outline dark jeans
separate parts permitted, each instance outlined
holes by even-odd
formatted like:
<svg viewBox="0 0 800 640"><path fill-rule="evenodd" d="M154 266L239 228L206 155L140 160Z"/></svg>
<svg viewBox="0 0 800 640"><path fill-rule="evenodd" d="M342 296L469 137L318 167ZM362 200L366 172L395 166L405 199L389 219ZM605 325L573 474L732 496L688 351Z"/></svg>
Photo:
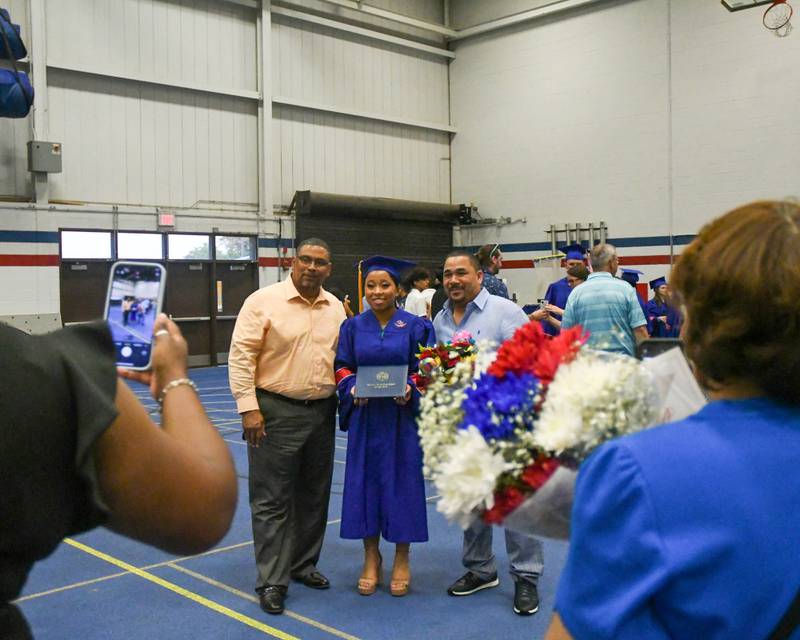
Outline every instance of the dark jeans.
<svg viewBox="0 0 800 640"><path fill-rule="evenodd" d="M256 564L258 571L257 589L269 585L288 586L290 575L305 575L315 570L325 534L332 475L335 435L336 396L303 404L273 393L257 390L259 406L265 421L266 436L257 449L248 445L249 477L249 491Z"/></svg>

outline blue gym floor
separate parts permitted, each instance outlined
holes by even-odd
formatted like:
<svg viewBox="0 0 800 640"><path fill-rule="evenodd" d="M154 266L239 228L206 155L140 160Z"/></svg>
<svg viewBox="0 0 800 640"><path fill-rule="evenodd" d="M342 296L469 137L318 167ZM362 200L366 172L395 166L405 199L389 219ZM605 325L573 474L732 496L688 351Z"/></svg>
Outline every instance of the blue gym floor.
<svg viewBox="0 0 800 640"><path fill-rule="evenodd" d="M434 486L428 485L430 542L411 546L412 582L409 596L394 599L383 586L371 598L358 595L355 588L363 560L360 542L339 539L338 532L347 434L338 432L328 529L319 568L333 583L328 591L316 591L294 583L290 587L285 615L271 617L260 610L254 591L255 574L248 502L246 447L240 437L240 422L227 385L227 367L192 370L208 414L231 448L239 478L239 504L231 529L216 548L194 557L174 557L101 528L63 543L51 557L34 567L19 602L38 640L141 639L151 640L213 638L229 640L260 637L318 639L477 639L542 638L549 622L557 582L567 551L566 543L545 540L545 572L539 583L540 612L528 618L512 613L513 582L508 574L502 532L495 529L495 548L501 573L501 586L466 597L448 597L446 587L463 573L461 562L461 531L436 512ZM382 543L388 581L393 549ZM154 405L144 389L134 389L147 406Z"/></svg>

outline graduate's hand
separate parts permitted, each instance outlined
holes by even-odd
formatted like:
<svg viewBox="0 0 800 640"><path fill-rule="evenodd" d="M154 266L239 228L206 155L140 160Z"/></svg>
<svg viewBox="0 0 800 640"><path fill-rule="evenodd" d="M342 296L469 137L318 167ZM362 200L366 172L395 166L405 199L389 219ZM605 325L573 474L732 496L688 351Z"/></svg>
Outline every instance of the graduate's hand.
<svg viewBox="0 0 800 640"><path fill-rule="evenodd" d="M354 404L357 406L363 406L368 404L368 398L360 398L355 396L355 386L351 388L351 396L353 396L354 400Z"/></svg>
<svg viewBox="0 0 800 640"><path fill-rule="evenodd" d="M251 447L258 447L263 438L266 436L264 420L260 410L245 411L242 415L243 437Z"/></svg>
<svg viewBox="0 0 800 640"><path fill-rule="evenodd" d="M406 386L406 391L405 396L401 397L394 397L395 402L401 406L407 404L411 397L411 388L408 383Z"/></svg>
<svg viewBox="0 0 800 640"><path fill-rule="evenodd" d="M555 305L551 304L547 304L545 308L548 313L554 313L559 315L563 315L563 309L560 308Z"/></svg>
<svg viewBox="0 0 800 640"><path fill-rule="evenodd" d="M665 315L663 316L659 316L658 319L661 322L666 324L667 322L667 316Z"/></svg>
<svg viewBox="0 0 800 640"><path fill-rule="evenodd" d="M549 315L547 309L538 309L530 314L529 313L528 319L535 321L542 321L546 319Z"/></svg>

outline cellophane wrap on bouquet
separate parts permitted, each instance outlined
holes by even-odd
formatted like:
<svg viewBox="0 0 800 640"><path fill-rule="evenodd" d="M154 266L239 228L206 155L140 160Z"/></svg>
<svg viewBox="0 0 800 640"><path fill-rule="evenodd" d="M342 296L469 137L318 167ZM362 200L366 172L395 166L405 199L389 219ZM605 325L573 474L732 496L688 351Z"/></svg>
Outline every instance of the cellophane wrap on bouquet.
<svg viewBox="0 0 800 640"><path fill-rule="evenodd" d="M426 472L433 480L441 497L437 508L448 518L465 528L476 518L528 533L559 538L567 538L577 467L595 448L607 440L646 428L663 414L664 392L671 384L658 379L646 364L627 356L595 351L585 347L586 337L579 326L565 331L552 340L545 336L538 322L524 325L494 353L490 345L478 345L477 352L451 363L447 376L432 368L418 418Z"/></svg>

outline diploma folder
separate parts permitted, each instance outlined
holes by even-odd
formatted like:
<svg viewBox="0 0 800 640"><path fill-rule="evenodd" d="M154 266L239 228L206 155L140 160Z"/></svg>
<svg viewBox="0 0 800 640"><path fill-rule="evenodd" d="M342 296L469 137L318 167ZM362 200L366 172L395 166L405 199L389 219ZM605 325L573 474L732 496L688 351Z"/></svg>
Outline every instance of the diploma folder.
<svg viewBox="0 0 800 640"><path fill-rule="evenodd" d="M356 373L355 396L363 398L380 397L405 397L408 371L408 365L402 365L366 366L359 367Z"/></svg>

